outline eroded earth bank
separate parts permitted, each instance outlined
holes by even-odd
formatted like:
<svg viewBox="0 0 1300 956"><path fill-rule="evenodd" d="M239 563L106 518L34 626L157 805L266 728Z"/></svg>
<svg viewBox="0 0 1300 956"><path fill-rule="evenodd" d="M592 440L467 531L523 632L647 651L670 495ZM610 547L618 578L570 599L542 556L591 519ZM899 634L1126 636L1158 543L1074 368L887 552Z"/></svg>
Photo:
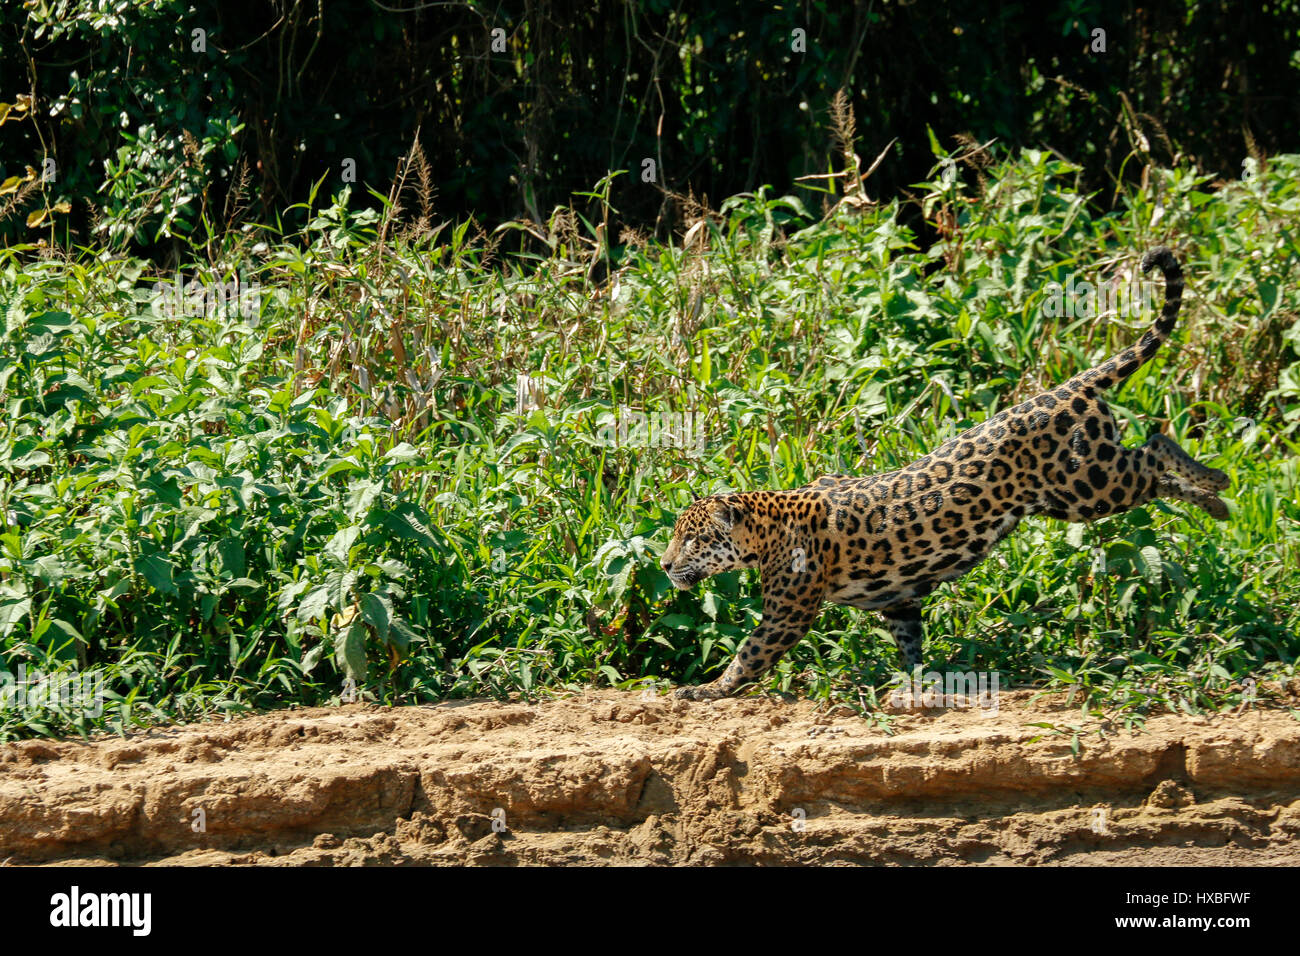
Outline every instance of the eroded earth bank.
<svg viewBox="0 0 1300 956"><path fill-rule="evenodd" d="M27 741L0 746L0 862L312 865L801 864L1300 864L1300 722L1291 714L1300 703L1293 685L1286 706L1211 717L1155 716L1137 733L1087 723L1075 753L1069 725L1081 723L1079 708L1021 691L1002 694L997 713L955 708L895 712L890 729L847 712L765 697L694 704L609 690L535 703L462 702L392 709L363 705L282 712L89 741Z"/></svg>

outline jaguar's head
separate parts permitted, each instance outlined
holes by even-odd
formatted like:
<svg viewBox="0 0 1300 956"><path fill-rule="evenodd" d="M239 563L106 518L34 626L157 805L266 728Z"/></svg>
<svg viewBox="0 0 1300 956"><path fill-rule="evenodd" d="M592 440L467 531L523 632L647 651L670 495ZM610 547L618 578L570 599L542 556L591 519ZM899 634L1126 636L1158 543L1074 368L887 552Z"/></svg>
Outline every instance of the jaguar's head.
<svg viewBox="0 0 1300 956"><path fill-rule="evenodd" d="M711 575L741 567L741 547L736 536L745 518L735 495L714 495L694 501L677 519L671 540L662 558L661 565L675 586L685 591Z"/></svg>

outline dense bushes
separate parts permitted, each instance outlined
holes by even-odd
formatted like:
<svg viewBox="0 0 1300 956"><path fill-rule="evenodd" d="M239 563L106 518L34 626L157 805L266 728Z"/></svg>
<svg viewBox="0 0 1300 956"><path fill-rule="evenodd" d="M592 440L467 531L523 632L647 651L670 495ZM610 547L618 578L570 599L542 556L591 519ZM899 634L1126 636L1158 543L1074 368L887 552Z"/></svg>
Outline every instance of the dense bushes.
<svg viewBox="0 0 1300 956"><path fill-rule="evenodd" d="M1206 175L1154 167L1110 214L1086 202L1071 165L1040 152L985 157L977 170L939 162L923 203L944 238L919 249L896 204L819 219L795 199L742 193L700 219L687 243L630 249L608 283L589 279L594 230L568 214L529 234L527 255L503 255L468 223L379 242L388 218L348 208L345 192L290 237L263 230L231 237L181 270L181 300L143 260L42 257L22 247L0 252L0 669L98 670L113 704L100 718L65 710L0 711L0 735L198 715L214 709L325 701L355 694L396 702L587 683L704 679L727 659L760 610L754 585L727 574L685 595L670 588L656 561L673 515L695 495L726 488L793 487L824 473L890 470L1047 383L1061 380L1134 339L1148 317L1047 314L1048 281L1110 282L1157 241L1177 244L1187 264L1190 291L1175 340L1112 397L1130 438L1163 427L1198 458L1231 474L1232 520L1216 525L1191 509L1159 504L1086 527L1031 520L988 561L928 603L929 662L1000 671L1004 680L1078 685L1115 719L1139 720L1150 706L1206 707L1241 700L1243 680L1292 673L1300 646L1300 487L1294 452L1300 417L1300 156L1277 157L1249 180L1214 189ZM896 662L873 616L833 608L768 683L868 705ZM238 277L249 298L212 295Z"/></svg>

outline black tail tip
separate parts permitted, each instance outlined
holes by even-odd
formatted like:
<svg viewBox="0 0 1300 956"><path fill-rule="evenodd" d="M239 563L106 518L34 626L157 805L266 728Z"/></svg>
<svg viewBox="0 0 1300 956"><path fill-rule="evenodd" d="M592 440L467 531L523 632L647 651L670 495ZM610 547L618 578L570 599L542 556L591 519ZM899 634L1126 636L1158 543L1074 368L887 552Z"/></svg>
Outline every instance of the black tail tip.
<svg viewBox="0 0 1300 956"><path fill-rule="evenodd" d="M1172 251L1168 247L1160 246L1148 250L1143 256L1141 262L1141 272L1146 273L1156 266L1160 266L1162 272L1166 272L1173 268L1178 268L1178 262Z"/></svg>

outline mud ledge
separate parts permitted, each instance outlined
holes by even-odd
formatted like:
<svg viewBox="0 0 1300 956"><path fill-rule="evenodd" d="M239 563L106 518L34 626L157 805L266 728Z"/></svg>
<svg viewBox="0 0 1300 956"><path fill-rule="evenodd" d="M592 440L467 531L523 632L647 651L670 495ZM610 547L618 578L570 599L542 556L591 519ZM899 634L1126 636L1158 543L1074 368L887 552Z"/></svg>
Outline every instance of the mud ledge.
<svg viewBox="0 0 1300 956"><path fill-rule="evenodd" d="M1077 755L1069 740L1027 723L1078 724L1078 708L1032 698L1031 691L1003 693L997 713L958 709L914 711L896 714L893 735L860 717L767 698L691 703L612 691L537 703L461 702L391 709L364 705L290 711L97 740L30 741L0 746L0 863L54 863L330 865L707 864L1141 864L1300 865L1300 723L1283 710L1257 710L1241 715L1152 717L1144 731L1083 735Z"/></svg>

